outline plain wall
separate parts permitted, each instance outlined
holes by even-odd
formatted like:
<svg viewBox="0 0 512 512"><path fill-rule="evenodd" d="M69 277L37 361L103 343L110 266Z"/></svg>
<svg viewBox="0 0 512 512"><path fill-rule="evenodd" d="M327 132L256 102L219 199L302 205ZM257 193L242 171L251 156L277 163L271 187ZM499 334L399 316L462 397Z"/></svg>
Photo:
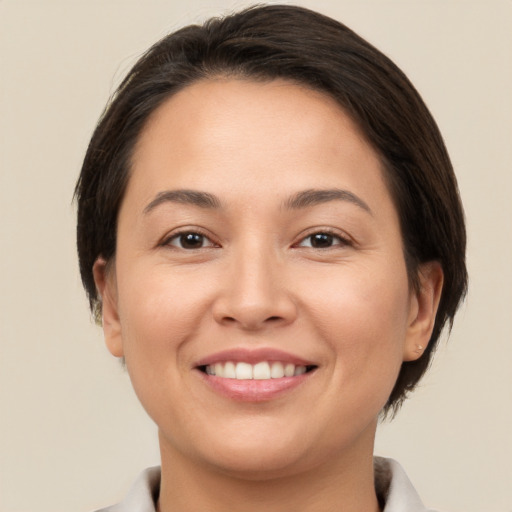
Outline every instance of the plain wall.
<svg viewBox="0 0 512 512"><path fill-rule="evenodd" d="M73 188L90 135L110 93L136 59L151 43L171 30L249 3L224 0L157 1L100 0L0 0L0 512L53 512L86 511L118 501L142 468L158 463L156 430L135 398L125 372L104 347L101 330L92 324L78 274L74 237L75 209L71 203ZM407 73L431 109L443 133L457 173L466 211L469 236L468 262L471 279L469 296L457 319L449 343L443 342L428 376L392 423L383 425L378 435L376 452L400 460L428 506L451 512L512 512L512 344L510 327L512 310L512 1L470 0L305 0L296 2L341 20L384 51Z"/></svg>

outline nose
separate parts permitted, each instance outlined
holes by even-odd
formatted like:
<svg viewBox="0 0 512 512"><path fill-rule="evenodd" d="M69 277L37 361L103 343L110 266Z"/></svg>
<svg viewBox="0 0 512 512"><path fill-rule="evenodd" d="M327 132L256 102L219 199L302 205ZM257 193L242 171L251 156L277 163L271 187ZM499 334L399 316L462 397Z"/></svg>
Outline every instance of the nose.
<svg viewBox="0 0 512 512"><path fill-rule="evenodd" d="M277 260L268 254L257 253L253 250L252 254L234 255L230 262L226 275L226 282L216 299L213 308L213 314L216 322L225 325L234 325L244 330L251 331L256 331L272 326L283 326L291 323L296 319L297 313L296 304L288 287L284 270Z"/></svg>

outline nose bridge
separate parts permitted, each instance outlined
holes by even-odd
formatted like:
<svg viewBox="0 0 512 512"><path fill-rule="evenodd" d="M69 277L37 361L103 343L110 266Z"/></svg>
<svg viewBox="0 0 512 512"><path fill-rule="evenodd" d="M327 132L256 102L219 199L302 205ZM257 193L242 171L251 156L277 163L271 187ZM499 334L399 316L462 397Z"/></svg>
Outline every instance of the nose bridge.
<svg viewBox="0 0 512 512"><path fill-rule="evenodd" d="M252 239L245 242L233 250L229 261L227 281L224 291L217 304L216 317L217 321L235 323L246 329L258 329L270 323L286 323L292 321L295 317L295 306L287 286L280 259L273 245Z"/></svg>
<svg viewBox="0 0 512 512"><path fill-rule="evenodd" d="M277 263L277 258L272 255L270 249L255 245L255 246L239 255L233 263L233 285L235 293L243 303L249 304L270 303L272 295L272 289L278 287L275 278Z"/></svg>

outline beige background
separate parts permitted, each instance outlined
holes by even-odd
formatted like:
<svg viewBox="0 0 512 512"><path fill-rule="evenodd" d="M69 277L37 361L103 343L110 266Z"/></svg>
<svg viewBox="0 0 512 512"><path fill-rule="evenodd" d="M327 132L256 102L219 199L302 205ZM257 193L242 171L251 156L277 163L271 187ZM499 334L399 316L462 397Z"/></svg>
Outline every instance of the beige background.
<svg viewBox="0 0 512 512"><path fill-rule="evenodd" d="M74 244L74 210L70 199L88 139L107 98L137 56L156 39L172 29L246 3L227 0L139 0L0 0L0 512L40 511L55 512L86 511L118 500L141 468L158 462L155 430L134 397L124 372L103 346L101 332L91 323L78 275ZM381 428L376 452L400 459L428 505L449 512L512 512L512 346L510 330L512 310L512 1L468 0L305 0L297 2L340 19L389 54L417 85L441 127L458 174L468 220L471 285L468 301L459 316L449 343L443 343L428 377L394 422Z"/></svg>

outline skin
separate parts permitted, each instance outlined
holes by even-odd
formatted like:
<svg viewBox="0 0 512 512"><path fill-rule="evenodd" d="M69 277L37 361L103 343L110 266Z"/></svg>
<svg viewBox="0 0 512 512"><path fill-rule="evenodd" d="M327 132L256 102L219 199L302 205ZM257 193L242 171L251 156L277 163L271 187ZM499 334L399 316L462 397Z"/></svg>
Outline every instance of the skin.
<svg viewBox="0 0 512 512"><path fill-rule="evenodd" d="M93 269L103 302L103 324L107 346L114 356L123 357L139 400L158 426L162 458L161 511L272 510L369 512L379 510L373 486L372 452L378 416L392 389L403 361L415 360L429 341L442 286L442 270L433 262L420 268L421 289L417 293L409 286L397 213L385 183L379 158L344 112L330 97L281 80L265 83L221 78L192 84L166 101L151 117L136 145L131 178L118 217L117 254L109 265L99 257ZM277 348L314 362L317 367L300 386L274 399L257 403L235 401L210 389L194 365L200 359L220 350L239 348ZM211 208L180 200L162 200L159 193L184 189L212 193L221 205ZM325 189L347 191L342 197L289 208L289 201L300 192ZM183 248L177 232L200 233L198 248ZM332 234L325 247L312 246L312 233Z"/></svg>

